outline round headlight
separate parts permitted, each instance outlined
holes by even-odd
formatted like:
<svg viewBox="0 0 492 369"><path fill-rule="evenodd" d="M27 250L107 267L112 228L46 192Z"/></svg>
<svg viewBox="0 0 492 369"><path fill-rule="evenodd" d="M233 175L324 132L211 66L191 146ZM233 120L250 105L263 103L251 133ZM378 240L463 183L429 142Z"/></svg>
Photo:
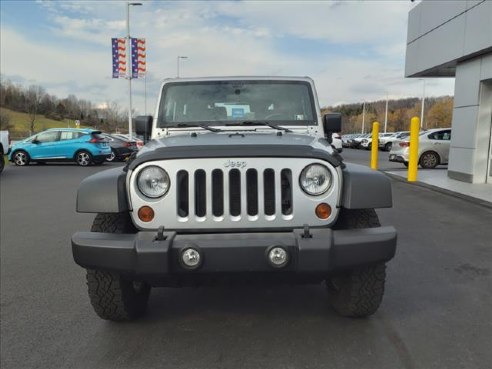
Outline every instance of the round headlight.
<svg viewBox="0 0 492 369"><path fill-rule="evenodd" d="M167 192L170 186L170 180L168 175L165 170L159 167L155 166L148 166L139 173L137 180L137 186L140 192L144 195L150 198L156 198L164 196Z"/></svg>
<svg viewBox="0 0 492 369"><path fill-rule="evenodd" d="M316 196L324 193L330 188L332 180L332 176L328 168L320 164L312 164L303 169L300 176L300 186L307 194Z"/></svg>

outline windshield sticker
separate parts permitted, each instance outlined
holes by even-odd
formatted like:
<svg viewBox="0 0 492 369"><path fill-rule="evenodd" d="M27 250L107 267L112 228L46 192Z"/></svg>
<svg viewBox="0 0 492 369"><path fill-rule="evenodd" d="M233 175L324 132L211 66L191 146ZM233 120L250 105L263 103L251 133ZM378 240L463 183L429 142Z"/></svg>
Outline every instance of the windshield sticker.
<svg viewBox="0 0 492 369"><path fill-rule="evenodd" d="M301 115L296 115L295 118L297 120L304 120L304 115L300 114Z"/></svg>
<svg viewBox="0 0 492 369"><path fill-rule="evenodd" d="M244 109L242 108L232 108L232 118L243 118L244 116Z"/></svg>

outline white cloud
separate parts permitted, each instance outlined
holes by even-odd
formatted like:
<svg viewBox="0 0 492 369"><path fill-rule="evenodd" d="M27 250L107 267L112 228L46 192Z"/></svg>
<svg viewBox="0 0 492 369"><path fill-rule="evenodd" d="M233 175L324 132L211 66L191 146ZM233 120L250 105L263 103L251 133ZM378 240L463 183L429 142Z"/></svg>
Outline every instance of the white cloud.
<svg viewBox="0 0 492 369"><path fill-rule="evenodd" d="M189 57L180 63L182 76L228 75L309 75L315 80L322 105L384 98L388 94L392 96L420 96L423 83L403 78L407 15L412 3L405 1L270 1L198 2L179 1L173 2L145 2L144 6L131 8L132 36L145 37L147 41L148 84L149 107L157 93L159 80L176 75L176 57L181 54ZM52 93L63 96L75 88L77 96L90 99L97 103L116 99L122 106L126 106L127 97L126 82L110 79L111 68L110 37L124 37L126 30L126 3L113 1L50 2L42 2L54 37L71 42L73 47L60 46L49 39L32 40L20 35L20 30L2 27L1 63L3 75L18 75L53 87ZM453 94L453 80L436 80L428 84L427 93L432 95ZM289 39L296 43L324 45L306 55L289 46ZM138 110L143 111L143 81L134 81L135 103Z"/></svg>

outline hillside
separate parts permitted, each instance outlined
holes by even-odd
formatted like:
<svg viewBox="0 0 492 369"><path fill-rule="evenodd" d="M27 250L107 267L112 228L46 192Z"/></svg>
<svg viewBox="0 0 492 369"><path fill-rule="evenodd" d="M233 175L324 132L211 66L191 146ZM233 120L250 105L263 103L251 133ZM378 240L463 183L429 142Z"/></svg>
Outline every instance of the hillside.
<svg viewBox="0 0 492 369"><path fill-rule="evenodd" d="M0 107L0 113L9 117L9 126L10 135L13 139L17 139L26 137L30 135L29 126L29 114L15 111L6 108ZM72 120L65 119L61 121L46 118L44 115L37 115L35 122L35 132L39 132L47 129L52 128L66 127L75 128L75 122Z"/></svg>
<svg viewBox="0 0 492 369"><path fill-rule="evenodd" d="M415 116L420 118L421 114L421 100L418 98L403 98L405 99L391 100L388 101L388 108L387 131L390 132L408 130L411 118ZM453 97L449 96L436 97L426 98L424 108L424 122L423 127L426 129L451 127L453 104ZM360 133L362 130L363 103L360 103L335 106L331 106L322 108L322 112L338 112L342 113L342 121L343 133ZM365 127L364 132L368 132L374 121L380 122L380 130L384 130L385 112L386 100L365 102Z"/></svg>

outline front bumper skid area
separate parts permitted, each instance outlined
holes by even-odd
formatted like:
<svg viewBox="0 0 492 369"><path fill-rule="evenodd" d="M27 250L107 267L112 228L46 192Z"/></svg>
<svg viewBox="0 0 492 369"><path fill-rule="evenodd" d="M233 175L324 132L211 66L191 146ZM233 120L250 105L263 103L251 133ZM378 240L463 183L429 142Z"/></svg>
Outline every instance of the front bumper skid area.
<svg viewBox="0 0 492 369"><path fill-rule="evenodd" d="M380 227L376 228L346 230L318 229L310 229L311 238L304 238L304 229L296 229L290 232L246 233L204 234L177 234L173 232L164 232L164 240L156 240L156 232L139 232L135 234L121 234L90 232L77 232L72 237L72 249L75 262L84 268L105 270L142 277L163 277L183 273L223 273L274 272L279 270L272 267L268 262L265 252L273 245L284 247L289 253L290 263L280 270L298 273L326 273L389 260L394 256L396 248L396 230L392 227ZM199 249L203 256L203 262L198 270L192 271L182 267L179 261L180 251L191 246Z"/></svg>

